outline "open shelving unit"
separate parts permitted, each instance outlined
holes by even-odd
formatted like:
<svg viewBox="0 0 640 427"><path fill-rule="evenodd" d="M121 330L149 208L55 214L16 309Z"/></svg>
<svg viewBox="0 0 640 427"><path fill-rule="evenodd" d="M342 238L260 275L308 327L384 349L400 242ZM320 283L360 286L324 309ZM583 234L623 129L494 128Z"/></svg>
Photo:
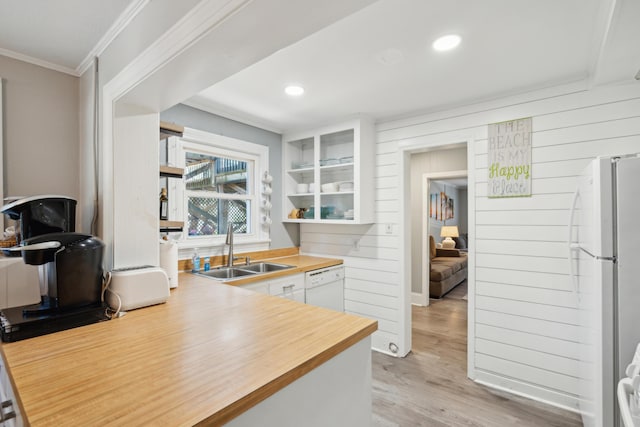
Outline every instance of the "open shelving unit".
<svg viewBox="0 0 640 427"><path fill-rule="evenodd" d="M184 174L184 170L183 168L179 168L161 165L159 169L159 171L160 177L173 178L182 178Z"/></svg>
<svg viewBox="0 0 640 427"><path fill-rule="evenodd" d="M285 135L283 139L283 181L284 185L283 210L285 222L304 223L359 224L373 223L373 123L366 119L357 119L349 122L312 131L291 135ZM293 213L304 211L304 218L292 218ZM370 149L363 149L365 144L370 144Z"/></svg>
<svg viewBox="0 0 640 427"><path fill-rule="evenodd" d="M184 131L184 127L172 123L162 122L161 120L160 125L159 139L167 144L170 137L182 137ZM184 174L184 169L165 165L159 165L159 175L161 180L164 179L167 183L160 186L168 189L168 180L170 178L182 179ZM184 227L184 221L166 220L159 220L159 231L163 233L182 232Z"/></svg>

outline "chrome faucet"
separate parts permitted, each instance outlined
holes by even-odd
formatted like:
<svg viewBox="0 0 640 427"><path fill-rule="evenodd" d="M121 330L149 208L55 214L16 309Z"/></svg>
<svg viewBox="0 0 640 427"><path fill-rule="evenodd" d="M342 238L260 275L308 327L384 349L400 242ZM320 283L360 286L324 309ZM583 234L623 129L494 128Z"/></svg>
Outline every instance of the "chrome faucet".
<svg viewBox="0 0 640 427"><path fill-rule="evenodd" d="M232 224L228 225L226 240L226 244L229 245L227 264L227 267L232 267L233 265L234 260L233 249L233 231Z"/></svg>

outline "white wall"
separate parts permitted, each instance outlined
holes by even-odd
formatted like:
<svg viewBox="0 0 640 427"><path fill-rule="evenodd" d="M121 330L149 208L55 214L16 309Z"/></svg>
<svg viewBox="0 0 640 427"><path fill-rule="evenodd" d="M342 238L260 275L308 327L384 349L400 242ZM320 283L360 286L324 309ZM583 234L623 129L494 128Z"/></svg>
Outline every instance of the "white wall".
<svg viewBox="0 0 640 427"><path fill-rule="evenodd" d="M113 268L123 268L150 265L154 266L159 264L159 217L158 213L159 149L158 131L159 127L159 114L154 112L139 111L129 106L120 105L115 113L113 138L114 142L114 165L113 184L119 191L114 193L112 210L121 214L114 216L114 253Z"/></svg>
<svg viewBox="0 0 640 427"><path fill-rule="evenodd" d="M401 309L398 296L402 286L398 278L400 242L397 232L402 195L397 195L399 163L398 146L474 139L475 169L468 179L475 192L475 211L469 215L470 238L472 265L469 300L472 322L470 334L476 334L471 344L471 375L478 380L561 406L575 408L577 403L578 335L576 303L568 277L567 240L567 218L577 174L597 155L640 152L640 83L633 83L586 90L584 84L567 85L438 113L378 125L376 173L376 224L364 228L303 225L301 239L304 252L346 255L347 273L346 310L379 319L380 329L373 337L374 348L386 351L389 342L400 342ZM491 199L486 198L487 166L487 124L528 116L533 117L533 194L531 198ZM343 243L347 237L361 236L360 254ZM384 223L396 224L393 235L384 234ZM322 232L331 239L332 245L323 243Z"/></svg>
<svg viewBox="0 0 640 427"><path fill-rule="evenodd" d="M0 75L3 79L4 95L4 162L2 172L4 176L5 196L25 196L45 194L63 194L77 199L79 192L78 165L78 78L62 73L0 55Z"/></svg>

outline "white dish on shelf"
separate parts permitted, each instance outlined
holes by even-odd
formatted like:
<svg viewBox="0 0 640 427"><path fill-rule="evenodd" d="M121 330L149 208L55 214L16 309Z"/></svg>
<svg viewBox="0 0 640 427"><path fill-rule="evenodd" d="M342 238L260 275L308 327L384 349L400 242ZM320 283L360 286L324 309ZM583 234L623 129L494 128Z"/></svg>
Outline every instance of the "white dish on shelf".
<svg viewBox="0 0 640 427"><path fill-rule="evenodd" d="M338 183L339 185L339 191L342 192L354 191L354 183L351 181L347 181Z"/></svg>
<svg viewBox="0 0 640 427"><path fill-rule="evenodd" d="M333 192L338 192L338 183L334 182L330 182L332 183L328 183L322 184L321 188L322 192L326 193Z"/></svg>

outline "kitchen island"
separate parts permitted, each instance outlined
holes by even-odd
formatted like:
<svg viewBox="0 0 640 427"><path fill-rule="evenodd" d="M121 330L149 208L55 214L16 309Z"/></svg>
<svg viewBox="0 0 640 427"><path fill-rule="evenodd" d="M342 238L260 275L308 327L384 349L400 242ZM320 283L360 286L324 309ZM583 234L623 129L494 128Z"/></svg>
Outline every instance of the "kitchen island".
<svg viewBox="0 0 640 427"><path fill-rule="evenodd" d="M378 328L375 321L217 283L209 279L181 273L179 287L173 290L167 303L132 311L118 319L17 342L2 344L2 355L26 425L171 425L301 425L368 425L371 418L371 370L370 335Z"/></svg>

